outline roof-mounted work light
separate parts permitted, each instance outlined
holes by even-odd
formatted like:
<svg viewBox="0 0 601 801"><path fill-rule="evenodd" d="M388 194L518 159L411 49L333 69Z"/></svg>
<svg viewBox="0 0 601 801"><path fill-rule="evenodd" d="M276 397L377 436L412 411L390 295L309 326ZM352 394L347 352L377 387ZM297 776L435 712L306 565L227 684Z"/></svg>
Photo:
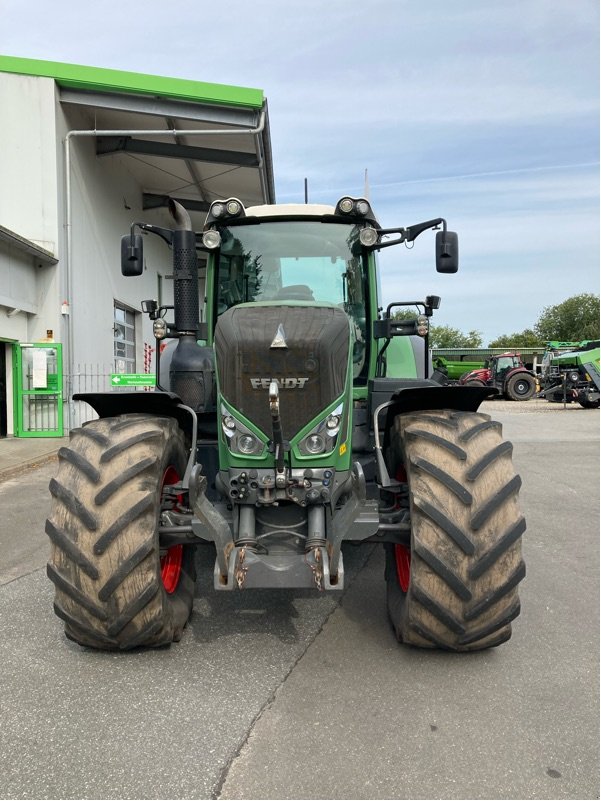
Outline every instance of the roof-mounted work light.
<svg viewBox="0 0 601 801"><path fill-rule="evenodd" d="M245 211L244 206L240 200L236 198L230 198L226 200L217 200L212 203L209 209L205 224L205 228L212 224L217 222L221 223L235 218L239 218L245 216Z"/></svg>
<svg viewBox="0 0 601 801"><path fill-rule="evenodd" d="M353 198L346 195L337 202L335 210L336 215L353 217L357 219L367 219L376 221L369 203L365 198Z"/></svg>

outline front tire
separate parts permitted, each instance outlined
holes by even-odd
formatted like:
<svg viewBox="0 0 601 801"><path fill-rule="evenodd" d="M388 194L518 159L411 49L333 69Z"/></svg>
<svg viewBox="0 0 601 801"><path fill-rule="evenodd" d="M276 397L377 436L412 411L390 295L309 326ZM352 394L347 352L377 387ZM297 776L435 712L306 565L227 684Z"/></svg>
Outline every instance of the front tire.
<svg viewBox="0 0 601 801"><path fill-rule="evenodd" d="M53 505L45 529L53 544L47 570L48 576L55 585L55 612L64 621L66 637L82 645L105 650L129 649L140 646L163 646L179 639L191 613L195 582L194 546L177 546L161 551L158 534L159 517L163 503L177 504L178 500L164 488L184 475L188 455L183 435L175 420L139 414L97 420L71 432L69 446L60 449L58 474L50 483Z"/></svg>
<svg viewBox="0 0 601 801"><path fill-rule="evenodd" d="M459 651L474 651L498 645L511 637L511 621L521 612L517 586L526 573L521 554L521 537L525 529L525 521L518 510L517 497L521 482L511 465L512 444L502 441L500 424L492 421L488 415L445 410L397 416L391 436L389 464L392 475L407 475L411 524L410 546L387 544L386 549L386 572L388 612L398 640L414 646Z"/></svg>

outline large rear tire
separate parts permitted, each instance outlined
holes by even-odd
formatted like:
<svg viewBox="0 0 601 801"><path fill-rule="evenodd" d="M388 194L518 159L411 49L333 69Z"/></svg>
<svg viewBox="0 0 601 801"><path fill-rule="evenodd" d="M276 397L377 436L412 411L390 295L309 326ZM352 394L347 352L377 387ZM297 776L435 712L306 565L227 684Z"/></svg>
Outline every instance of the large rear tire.
<svg viewBox="0 0 601 801"><path fill-rule="evenodd" d="M129 649L140 646L163 646L179 639L191 613L195 582L194 546L176 546L160 551L158 525L162 506L180 502L164 488L176 483L186 470L187 453L183 435L175 420L139 414L97 420L71 432L69 447L60 448L58 474L50 483L53 505L45 529L52 542L51 558L47 568L48 576L55 585L55 613L64 620L66 636L82 645L105 650Z"/></svg>
<svg viewBox="0 0 601 801"><path fill-rule="evenodd" d="M507 398L516 401L527 401L536 393L536 381L529 373L520 373L510 377L506 385L505 394Z"/></svg>
<svg viewBox="0 0 601 801"><path fill-rule="evenodd" d="M393 475L407 475L411 521L411 547L390 544L386 546L386 572L388 612L398 640L414 646L460 651L474 651L501 644L511 636L511 621L521 612L517 586L526 573L521 554L521 537L525 529L525 521L518 510L517 497L521 483L512 466L512 445L501 438L501 426L485 414L446 411L422 412L397 417L391 435L389 467Z"/></svg>

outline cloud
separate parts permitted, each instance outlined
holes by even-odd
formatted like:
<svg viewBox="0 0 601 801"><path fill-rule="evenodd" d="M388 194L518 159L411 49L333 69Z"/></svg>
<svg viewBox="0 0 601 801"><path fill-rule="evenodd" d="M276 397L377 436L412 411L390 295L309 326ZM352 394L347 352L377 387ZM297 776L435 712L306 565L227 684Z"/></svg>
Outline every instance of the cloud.
<svg viewBox="0 0 601 801"><path fill-rule="evenodd" d="M461 269L456 277L435 274L432 236L424 233L411 253L400 247L381 252L385 302L438 293L444 298L438 318L461 329L478 328L491 337L531 326L542 308L579 292L599 289L599 6L594 0L376 0L360 5L352 0L232 0L221 7L203 0L182 0L167 13L163 0L105 0L100 6L67 0L21 2L4 0L0 53L93 65L264 89L269 102L277 197L282 202L303 200L303 178L308 177L310 200L334 203L342 194L362 195L364 170L368 167L372 201L383 225L405 225L443 215L460 235Z"/></svg>

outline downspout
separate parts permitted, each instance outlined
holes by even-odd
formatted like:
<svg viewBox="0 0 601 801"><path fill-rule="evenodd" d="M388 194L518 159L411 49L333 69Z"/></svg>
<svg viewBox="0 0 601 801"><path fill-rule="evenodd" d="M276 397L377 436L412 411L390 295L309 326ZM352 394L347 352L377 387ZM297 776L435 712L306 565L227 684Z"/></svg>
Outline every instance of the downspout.
<svg viewBox="0 0 601 801"><path fill-rule="evenodd" d="M256 151L260 151L260 136L265 127L265 112L261 110L258 125L253 128L203 129L160 129L100 130L96 129L84 130L72 130L67 133L64 141L65 157L65 212L66 246L63 275L64 299L69 303L69 315L62 315L66 331L67 354L65 361L67 369L66 394L68 399L67 412L67 429L71 431L73 418L73 379L74 361L73 357L74 317L74 306L72 299L72 195L71 172L71 140L76 137L121 136L148 135L161 137L166 136L214 136L247 134L254 137ZM264 193L264 177L260 171L259 176ZM263 166L263 159L260 160L259 169Z"/></svg>

